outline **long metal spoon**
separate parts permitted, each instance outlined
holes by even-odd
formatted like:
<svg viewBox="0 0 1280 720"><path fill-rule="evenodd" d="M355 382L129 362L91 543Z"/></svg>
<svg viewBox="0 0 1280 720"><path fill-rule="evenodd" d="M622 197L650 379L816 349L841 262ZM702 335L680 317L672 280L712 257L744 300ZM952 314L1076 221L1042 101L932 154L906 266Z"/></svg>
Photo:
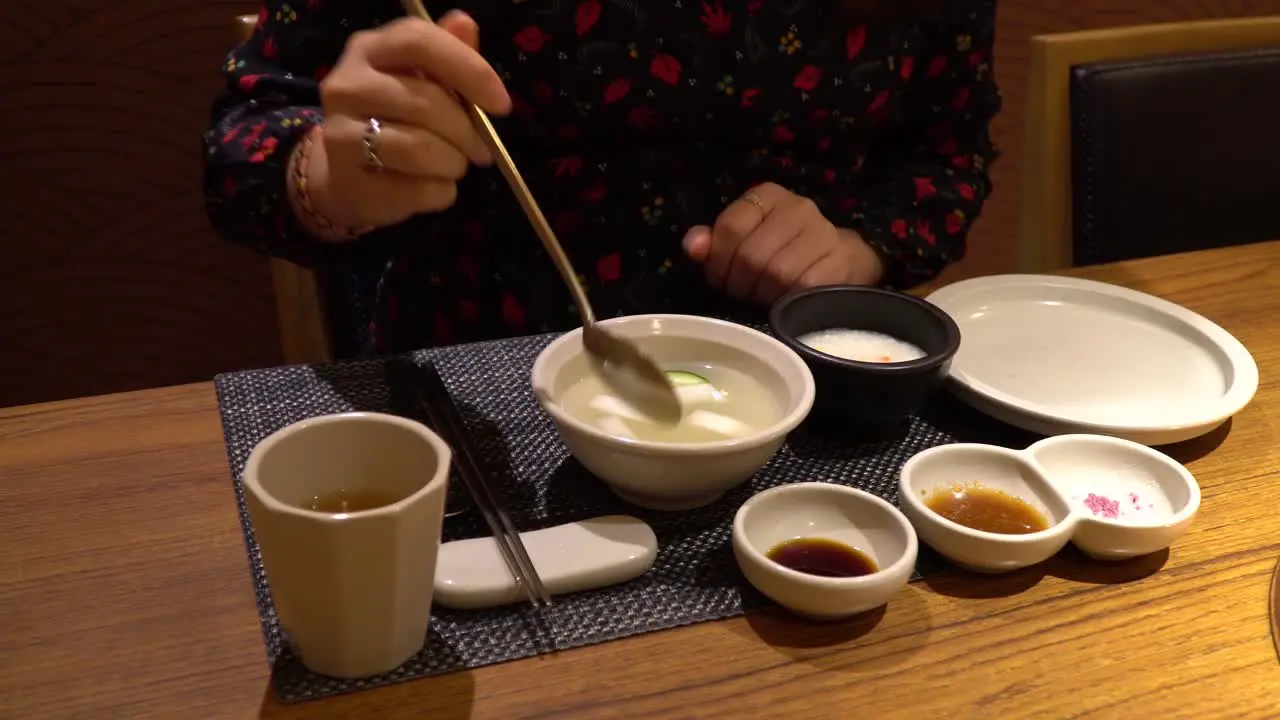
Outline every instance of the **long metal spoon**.
<svg viewBox="0 0 1280 720"><path fill-rule="evenodd" d="M585 350L601 364L605 378L627 399L651 416L666 422L674 422L681 417L681 407L674 388L665 373L633 343L610 332L598 325L588 298L569 259L486 114L477 106L464 100L463 104L474 123L478 127L498 166L568 288L582 320L582 339ZM430 22L434 22L420 0L400 0L406 14Z"/></svg>

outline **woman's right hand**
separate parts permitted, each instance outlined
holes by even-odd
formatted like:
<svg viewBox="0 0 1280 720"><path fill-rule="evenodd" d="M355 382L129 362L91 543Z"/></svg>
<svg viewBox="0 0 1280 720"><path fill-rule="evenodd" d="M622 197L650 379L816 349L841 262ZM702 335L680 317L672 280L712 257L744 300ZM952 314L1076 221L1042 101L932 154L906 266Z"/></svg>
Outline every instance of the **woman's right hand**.
<svg viewBox="0 0 1280 720"><path fill-rule="evenodd" d="M473 19L460 12L450 12L437 25L409 17L351 36L338 63L320 84L326 120L311 146L307 172L307 189L313 209L336 225L351 227L380 227L397 224L416 214L441 211L454 204L458 183L471 164L490 165L493 161L488 148L458 98L465 98L488 112L500 115L508 113L512 103L500 78L478 52L478 29ZM381 127L373 147L384 168L371 168L364 138L373 118Z"/></svg>

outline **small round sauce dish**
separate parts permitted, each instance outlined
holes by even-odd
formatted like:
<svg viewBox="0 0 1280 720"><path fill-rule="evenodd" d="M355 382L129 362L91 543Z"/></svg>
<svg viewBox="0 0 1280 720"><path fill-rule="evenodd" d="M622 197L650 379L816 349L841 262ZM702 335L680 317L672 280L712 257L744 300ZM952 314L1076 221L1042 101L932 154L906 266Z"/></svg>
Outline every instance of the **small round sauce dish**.
<svg viewBox="0 0 1280 720"><path fill-rule="evenodd" d="M851 285L832 285L804 290L782 297L771 308L769 321L772 332L808 364L816 384L813 419L870 428L891 426L914 414L945 380L952 360L960 345L960 331L952 318L935 306L919 298L887 290Z"/></svg>
<svg viewBox="0 0 1280 720"><path fill-rule="evenodd" d="M1101 435L1073 434L1048 438L1031 445L1026 451L1045 471L1059 491L1066 496L1080 517L1072 542L1088 556L1106 560L1121 560L1155 552L1168 547L1187 530L1197 513L1201 502L1201 492L1197 481L1184 466L1163 453L1136 442Z"/></svg>
<svg viewBox="0 0 1280 720"><path fill-rule="evenodd" d="M899 485L899 503L923 541L959 566L981 572L1005 572L1036 564L1056 554L1071 539L1076 523L1069 503L1056 491L1043 471L1024 453L994 446L975 444L954 444L931 448L912 457L902 468Z"/></svg>
<svg viewBox="0 0 1280 720"><path fill-rule="evenodd" d="M736 561L749 582L759 591L792 612L814 619L837 621L884 605L909 582L919 550L916 535L907 519L892 504L872 494L845 486L818 482L807 482L780 486L754 495L739 508L733 523L733 545Z"/></svg>

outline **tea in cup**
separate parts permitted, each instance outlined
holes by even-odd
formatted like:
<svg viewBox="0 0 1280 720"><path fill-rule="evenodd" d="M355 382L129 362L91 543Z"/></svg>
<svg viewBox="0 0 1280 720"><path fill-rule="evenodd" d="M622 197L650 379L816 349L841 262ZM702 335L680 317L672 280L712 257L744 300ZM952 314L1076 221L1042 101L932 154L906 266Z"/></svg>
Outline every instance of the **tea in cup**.
<svg viewBox="0 0 1280 720"><path fill-rule="evenodd" d="M249 456L244 475L245 498L277 616L300 661L314 672L335 677L362 677L390 671L420 652L426 642L451 458L450 448L426 426L408 419L375 413L349 413L309 419L279 430L258 444Z"/></svg>

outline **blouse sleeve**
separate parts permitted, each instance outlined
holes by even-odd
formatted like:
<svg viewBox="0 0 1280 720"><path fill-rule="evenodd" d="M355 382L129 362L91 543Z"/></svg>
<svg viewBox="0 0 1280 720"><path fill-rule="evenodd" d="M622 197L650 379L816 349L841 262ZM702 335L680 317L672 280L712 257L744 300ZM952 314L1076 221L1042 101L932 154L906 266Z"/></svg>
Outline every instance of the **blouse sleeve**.
<svg viewBox="0 0 1280 720"><path fill-rule="evenodd" d="M213 103L210 126L204 135L204 189L207 210L215 230L229 240L309 266L320 265L341 249L336 245L315 240L304 231L291 211L286 188L286 174L294 147L309 130L323 120L318 85L356 27L329 21L314 8L318 3L292 3L270 0L262 4L253 37L230 53L222 69L226 84L225 92Z"/></svg>
<svg viewBox="0 0 1280 720"><path fill-rule="evenodd" d="M962 16L924 26L920 46L891 135L866 162L868 182L861 213L852 225L881 254L886 268L885 284L903 289L932 279L947 266L965 256L967 234L992 189L988 169L998 153L989 136L989 123L1002 107L992 67L995 26L995 0L981 0Z"/></svg>

